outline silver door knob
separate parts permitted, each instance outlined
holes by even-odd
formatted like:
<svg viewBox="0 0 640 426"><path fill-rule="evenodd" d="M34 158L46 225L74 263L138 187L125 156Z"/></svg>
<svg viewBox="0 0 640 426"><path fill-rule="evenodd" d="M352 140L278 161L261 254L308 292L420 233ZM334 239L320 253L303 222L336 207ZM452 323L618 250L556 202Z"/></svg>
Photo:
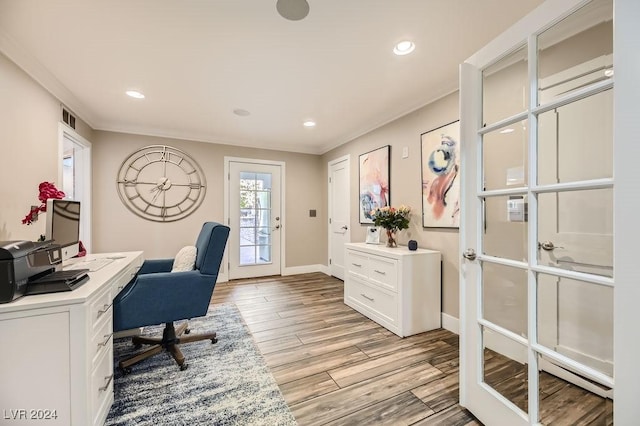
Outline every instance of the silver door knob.
<svg viewBox="0 0 640 426"><path fill-rule="evenodd" d="M341 229L346 231L347 229L348 231L348 227L345 225L346 226L342 226Z"/></svg>
<svg viewBox="0 0 640 426"><path fill-rule="evenodd" d="M472 261L476 259L476 253L474 249L470 248L467 248L463 253L463 257L467 259Z"/></svg>
<svg viewBox="0 0 640 426"><path fill-rule="evenodd" d="M538 249L542 249L546 251L551 251L555 249L556 248L562 248L564 247L555 246L553 242L548 240L541 243L539 241L538 245Z"/></svg>

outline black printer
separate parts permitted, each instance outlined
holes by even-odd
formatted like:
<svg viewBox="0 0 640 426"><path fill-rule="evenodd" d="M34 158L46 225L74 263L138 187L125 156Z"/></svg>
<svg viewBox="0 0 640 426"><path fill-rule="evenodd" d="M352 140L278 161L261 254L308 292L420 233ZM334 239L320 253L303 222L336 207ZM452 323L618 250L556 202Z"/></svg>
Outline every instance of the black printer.
<svg viewBox="0 0 640 426"><path fill-rule="evenodd" d="M61 246L50 241L41 242L23 241L2 241L0 245L0 303L7 303L26 295L28 283L33 280L53 272L62 261Z"/></svg>

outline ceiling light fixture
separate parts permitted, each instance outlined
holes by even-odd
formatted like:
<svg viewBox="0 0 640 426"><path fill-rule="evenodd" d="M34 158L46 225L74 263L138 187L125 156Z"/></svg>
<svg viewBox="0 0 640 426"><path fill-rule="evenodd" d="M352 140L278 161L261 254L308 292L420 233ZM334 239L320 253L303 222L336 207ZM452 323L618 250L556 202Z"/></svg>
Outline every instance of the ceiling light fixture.
<svg viewBox="0 0 640 426"><path fill-rule="evenodd" d="M142 93L138 91L134 90L129 90L125 93L129 96L136 99L144 99L145 97L146 96Z"/></svg>
<svg viewBox="0 0 640 426"><path fill-rule="evenodd" d="M311 120L308 120L304 122L303 125L304 126L308 128L315 127L317 123Z"/></svg>
<svg viewBox="0 0 640 426"><path fill-rule="evenodd" d="M284 18L289 20L296 21L304 19L308 15L310 8L308 2L305 0L277 0L276 7L279 14Z"/></svg>
<svg viewBox="0 0 640 426"><path fill-rule="evenodd" d="M396 44L393 50L393 52L397 55L406 55L414 51L415 47L415 44L410 41L406 40L400 42Z"/></svg>

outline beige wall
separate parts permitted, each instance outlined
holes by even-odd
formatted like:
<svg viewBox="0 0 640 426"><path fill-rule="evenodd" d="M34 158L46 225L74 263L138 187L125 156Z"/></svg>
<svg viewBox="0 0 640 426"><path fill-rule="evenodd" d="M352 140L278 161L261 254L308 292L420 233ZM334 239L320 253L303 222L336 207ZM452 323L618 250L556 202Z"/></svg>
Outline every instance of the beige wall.
<svg viewBox="0 0 640 426"><path fill-rule="evenodd" d="M224 217L223 197L225 180L223 174L225 156L280 161L285 162L285 218L286 238L285 267L326 264L326 231L323 225L326 221L324 201L318 195L323 189L322 176L323 164L319 156L188 141L99 131L95 131L93 143L93 238L95 252L104 252L134 250L145 250L145 258L162 258L173 257L181 247L193 244L203 221L222 222ZM118 170L123 160L136 149L153 144L165 144L181 149L196 159L205 172L207 184L207 193L202 205L191 215L182 220L169 223L152 222L136 216L123 205L118 196L115 181ZM315 218L309 217L309 209L316 209L318 214Z"/></svg>
<svg viewBox="0 0 640 426"><path fill-rule="evenodd" d="M421 155L421 134L456 120L459 118L458 93L456 92L356 139L327 153L322 156L324 183L324 193L327 194L327 162L350 153L351 184L350 188L351 206L351 240L355 242L365 240L366 225L359 225L358 178L358 159L359 155L384 145L391 145L391 165L390 182L391 202L393 206L404 204L412 207L412 215L409 229L401 231L399 235L399 244L406 244L408 240L415 239L420 247L441 251L443 264L442 276L443 312L457 318L459 314L458 267L458 229L422 228ZM409 149L409 157L405 159L400 158L404 147Z"/></svg>
<svg viewBox="0 0 640 426"><path fill-rule="evenodd" d="M38 184L43 181L50 181L62 186L57 181L58 173L58 127L61 117L61 103L1 53L0 55L0 139L0 148L2 152L0 174L0 241L15 240L36 240L45 230L45 220L40 220L28 226L20 222L29 211L31 205L38 205ZM83 121L77 119L77 127L82 136L90 140L93 132Z"/></svg>

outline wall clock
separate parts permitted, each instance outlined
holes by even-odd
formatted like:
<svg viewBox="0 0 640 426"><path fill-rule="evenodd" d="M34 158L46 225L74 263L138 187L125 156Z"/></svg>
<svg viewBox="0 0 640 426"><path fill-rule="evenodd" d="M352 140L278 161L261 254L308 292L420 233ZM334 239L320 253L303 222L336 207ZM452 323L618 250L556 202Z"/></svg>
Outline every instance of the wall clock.
<svg viewBox="0 0 640 426"><path fill-rule="evenodd" d="M176 148L163 145L152 145L140 149L134 152L125 159L121 165L117 177L117 188L120 199L129 210L141 217L148 220L160 222L171 222L185 218L195 211L203 201L206 190L206 183L204 173L196 161L186 153Z"/></svg>

